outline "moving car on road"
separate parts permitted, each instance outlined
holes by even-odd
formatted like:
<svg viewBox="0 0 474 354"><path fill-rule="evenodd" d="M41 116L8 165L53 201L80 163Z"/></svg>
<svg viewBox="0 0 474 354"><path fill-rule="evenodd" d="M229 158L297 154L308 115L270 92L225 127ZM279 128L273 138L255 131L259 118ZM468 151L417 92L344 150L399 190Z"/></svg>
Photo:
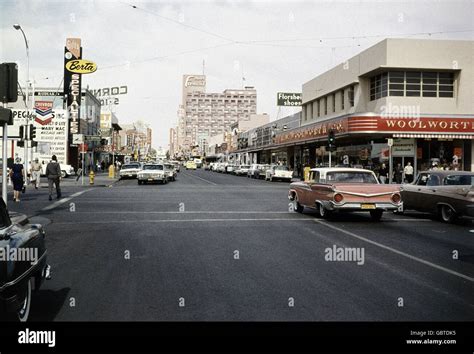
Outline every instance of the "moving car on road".
<svg viewBox="0 0 474 354"><path fill-rule="evenodd" d="M415 182L411 184L405 184L401 186L401 195L404 201L403 210L411 209L423 212L428 212L438 215L442 221L450 223L462 216L474 216L474 173L457 171L436 170L420 172Z"/></svg>
<svg viewBox="0 0 474 354"><path fill-rule="evenodd" d="M138 182L139 185L149 183L158 182L162 182L160 183L165 184L168 182L168 178L165 173L165 168L163 164L147 164L143 166L143 170L140 171L137 176Z"/></svg>
<svg viewBox="0 0 474 354"><path fill-rule="evenodd" d="M197 168L197 166L195 162L196 161L190 160L188 161L187 161L185 166L186 168L186 170L193 169L191 170L196 170Z"/></svg>
<svg viewBox="0 0 474 354"><path fill-rule="evenodd" d="M171 162L174 166L177 173L178 172L179 174L180 170L180 167L181 165L179 161L170 161L170 164Z"/></svg>
<svg viewBox="0 0 474 354"><path fill-rule="evenodd" d="M293 171L289 171L291 170L286 166L282 165L274 165L265 171L265 180L271 181L278 180L282 180L291 181L293 175Z"/></svg>
<svg viewBox="0 0 474 354"><path fill-rule="evenodd" d="M167 177L169 182L170 181L176 181L177 173L173 164L169 163L163 163L164 167L165 174Z"/></svg>
<svg viewBox="0 0 474 354"><path fill-rule="evenodd" d="M3 199L0 199L0 312L0 318L24 322L28 320L31 304L33 290L38 290L42 284L44 279L50 279L50 268L47 264L47 251L45 243L45 232L40 224L30 224L26 216L20 214L15 217L10 217ZM12 257L13 253L17 256Z"/></svg>
<svg viewBox="0 0 474 354"><path fill-rule="evenodd" d="M120 179L131 178L137 178L138 173L140 172L142 168L141 164L137 162L137 163L126 164L122 166L119 172L119 177Z"/></svg>
<svg viewBox="0 0 474 354"><path fill-rule="evenodd" d="M351 211L369 211L372 218L377 221L381 219L384 211L394 211L399 209L403 206L399 185L390 185L380 184L376 176L373 171L363 169L347 168L315 168L310 170L310 179L306 182L291 182L288 197L293 203L294 211L302 213L305 207L317 209L321 218L329 218L334 212Z"/></svg>

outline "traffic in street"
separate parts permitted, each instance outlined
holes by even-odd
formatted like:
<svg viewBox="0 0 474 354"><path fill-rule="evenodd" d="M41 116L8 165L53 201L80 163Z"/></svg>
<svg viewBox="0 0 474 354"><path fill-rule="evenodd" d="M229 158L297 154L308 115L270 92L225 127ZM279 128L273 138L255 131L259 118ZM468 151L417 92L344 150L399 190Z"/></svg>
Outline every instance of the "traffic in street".
<svg viewBox="0 0 474 354"><path fill-rule="evenodd" d="M341 214L335 218L322 219L317 211L306 208L303 213L296 213L288 199L289 183L271 182L201 169L192 170L181 167L175 182L139 185L136 179L111 180L103 175L104 182L91 187L78 185L70 181L63 188L64 202L50 209L45 188L25 193L30 203L8 205L10 210L28 214L31 222L43 223L47 235L48 259L53 277L33 297L30 317L32 321L120 321L199 320L408 321L471 320L473 315L472 298L474 276L473 254L474 250L472 219L464 217L453 224L444 224L429 214L415 212L385 213L380 222L373 221L367 213L358 212Z"/></svg>

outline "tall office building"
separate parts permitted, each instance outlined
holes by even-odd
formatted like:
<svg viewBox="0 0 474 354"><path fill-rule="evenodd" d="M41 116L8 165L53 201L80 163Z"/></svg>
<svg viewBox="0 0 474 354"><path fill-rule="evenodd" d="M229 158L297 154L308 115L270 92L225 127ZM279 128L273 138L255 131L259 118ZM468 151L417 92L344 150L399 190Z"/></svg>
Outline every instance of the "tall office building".
<svg viewBox="0 0 474 354"><path fill-rule="evenodd" d="M220 134L229 129L234 122L250 120L251 115L256 114L257 104L257 94L254 87L248 86L241 89L227 89L220 93L210 93L206 92L206 75L183 75L183 92L182 103L178 110L177 142L181 153L188 154L197 147L199 152L203 154L211 136Z"/></svg>

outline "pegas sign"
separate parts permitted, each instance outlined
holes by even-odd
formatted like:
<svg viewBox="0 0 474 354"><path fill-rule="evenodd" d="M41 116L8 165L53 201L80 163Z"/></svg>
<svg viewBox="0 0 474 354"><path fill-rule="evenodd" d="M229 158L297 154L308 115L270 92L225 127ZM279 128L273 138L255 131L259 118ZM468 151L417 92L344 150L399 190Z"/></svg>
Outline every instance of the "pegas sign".
<svg viewBox="0 0 474 354"><path fill-rule="evenodd" d="M79 60L71 60L67 62L66 61L65 67L69 72L81 74L89 74L94 72L97 70L97 66L94 62L82 59L77 59Z"/></svg>

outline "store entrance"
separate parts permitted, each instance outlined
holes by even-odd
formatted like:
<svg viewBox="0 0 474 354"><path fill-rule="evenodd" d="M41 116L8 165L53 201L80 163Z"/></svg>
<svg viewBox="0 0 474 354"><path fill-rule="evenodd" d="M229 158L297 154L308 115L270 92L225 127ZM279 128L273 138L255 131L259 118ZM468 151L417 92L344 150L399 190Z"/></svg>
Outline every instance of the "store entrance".
<svg viewBox="0 0 474 354"><path fill-rule="evenodd" d="M413 180L415 172L414 169L414 157L403 156L401 157L392 157L393 165L393 181L398 184L405 183L411 183ZM413 173L406 175L404 171L406 166L407 167L409 163L412 168L407 168L408 171L411 171L413 168Z"/></svg>

